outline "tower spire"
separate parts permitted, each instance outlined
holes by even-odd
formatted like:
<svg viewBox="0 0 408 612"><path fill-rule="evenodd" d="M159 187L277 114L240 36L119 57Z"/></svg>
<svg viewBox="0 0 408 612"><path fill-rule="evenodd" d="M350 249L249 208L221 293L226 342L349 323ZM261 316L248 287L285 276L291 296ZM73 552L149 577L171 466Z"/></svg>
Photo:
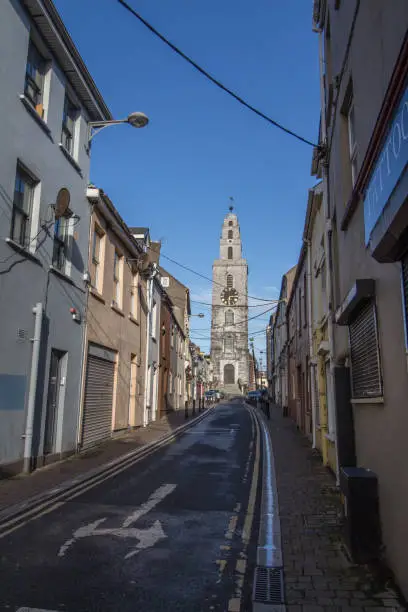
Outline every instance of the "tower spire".
<svg viewBox="0 0 408 612"><path fill-rule="evenodd" d="M234 199L231 195L229 198L230 204L229 209L231 213L234 209L234 205L233 207L234 201Z"/></svg>

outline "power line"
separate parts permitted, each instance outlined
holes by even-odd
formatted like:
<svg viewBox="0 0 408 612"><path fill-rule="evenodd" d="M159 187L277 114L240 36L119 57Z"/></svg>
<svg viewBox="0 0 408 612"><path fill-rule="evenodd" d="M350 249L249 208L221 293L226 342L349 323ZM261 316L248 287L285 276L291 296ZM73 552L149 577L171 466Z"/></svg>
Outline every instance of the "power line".
<svg viewBox="0 0 408 612"><path fill-rule="evenodd" d="M176 53L185 60L206 78L219 88L232 97L242 105L277 128L299 140L300 141L313 147L317 147L318 145L294 132L273 119L247 102L230 89L224 85L172 43L148 22L133 8L124 0L117 0L121 5L135 17L156 36Z"/></svg>
<svg viewBox="0 0 408 612"><path fill-rule="evenodd" d="M234 308L257 308L262 307L266 304L262 303L261 304L251 305L235 305ZM210 303L194 300L190 300L191 303L204 305L210 307L214 306L212 305L214 304ZM276 301L272 300L271 303Z"/></svg>
<svg viewBox="0 0 408 612"><path fill-rule="evenodd" d="M226 286L214 280L182 264L171 258L163 253L161 253L161 257L163 257L178 266L216 285L220 286L224 288ZM248 294L238 294L245 297L246 297L263 302L266 302L270 304L277 304L280 300L273 300L262 298L255 297Z"/></svg>

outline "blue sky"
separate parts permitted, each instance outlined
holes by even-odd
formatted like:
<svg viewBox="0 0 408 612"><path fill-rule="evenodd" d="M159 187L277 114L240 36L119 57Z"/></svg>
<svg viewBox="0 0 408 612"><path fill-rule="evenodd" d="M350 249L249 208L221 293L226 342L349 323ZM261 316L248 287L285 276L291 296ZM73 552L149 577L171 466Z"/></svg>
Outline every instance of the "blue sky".
<svg viewBox="0 0 408 612"><path fill-rule="evenodd" d="M218 255L221 224L233 195L241 229L245 256L249 265L249 294L266 298L275 298L284 272L297 262L308 189L315 181L310 175L312 148L282 133L243 107L209 82L153 35L114 0L54 0L71 35L114 116L121 119L137 109L145 112L150 118L149 126L139 131L123 126L108 129L94 139L90 178L109 195L128 225L150 226L152 238L162 240L162 252L210 277L212 262ZM295 0L221 0L127 0L156 28L217 78L262 111L312 141L317 139L319 105L317 37L311 31L312 3ZM211 284L162 259L162 263L191 289L193 298L210 301ZM192 318L193 339L206 351L210 340L198 340L197 336L209 338L210 310L193 303L193 313L206 312L206 319ZM266 324L266 315L250 323L250 331L260 330ZM257 339L257 349L262 348L263 340ZM251 308L251 314L265 309Z"/></svg>

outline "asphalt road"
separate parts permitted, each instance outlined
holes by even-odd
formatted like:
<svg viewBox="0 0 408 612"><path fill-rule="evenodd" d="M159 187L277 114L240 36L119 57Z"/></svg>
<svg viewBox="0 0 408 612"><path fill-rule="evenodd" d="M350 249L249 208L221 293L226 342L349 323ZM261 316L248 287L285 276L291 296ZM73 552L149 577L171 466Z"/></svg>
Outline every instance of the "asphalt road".
<svg viewBox="0 0 408 612"><path fill-rule="evenodd" d="M0 610L16 611L22 608L67 612L113 611L140 612L250 611L253 571L256 553L260 478L256 481L256 429L251 415L241 400L217 406L207 417L170 444L128 469L76 497L0 539Z"/></svg>

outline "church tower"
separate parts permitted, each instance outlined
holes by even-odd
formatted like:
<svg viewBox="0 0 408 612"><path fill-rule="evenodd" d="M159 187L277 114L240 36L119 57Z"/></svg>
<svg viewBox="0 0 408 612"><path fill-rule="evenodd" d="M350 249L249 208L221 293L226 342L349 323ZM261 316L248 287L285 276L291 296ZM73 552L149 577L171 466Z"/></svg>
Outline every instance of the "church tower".
<svg viewBox="0 0 408 612"><path fill-rule="evenodd" d="M230 211L224 219L220 241L220 257L214 261L213 268L211 343L211 356L216 387L221 388L229 387L232 391L232 385L238 391L239 386L248 385L248 311L247 284L248 268L246 260L242 258L242 247L240 229L236 215L230 206Z"/></svg>

